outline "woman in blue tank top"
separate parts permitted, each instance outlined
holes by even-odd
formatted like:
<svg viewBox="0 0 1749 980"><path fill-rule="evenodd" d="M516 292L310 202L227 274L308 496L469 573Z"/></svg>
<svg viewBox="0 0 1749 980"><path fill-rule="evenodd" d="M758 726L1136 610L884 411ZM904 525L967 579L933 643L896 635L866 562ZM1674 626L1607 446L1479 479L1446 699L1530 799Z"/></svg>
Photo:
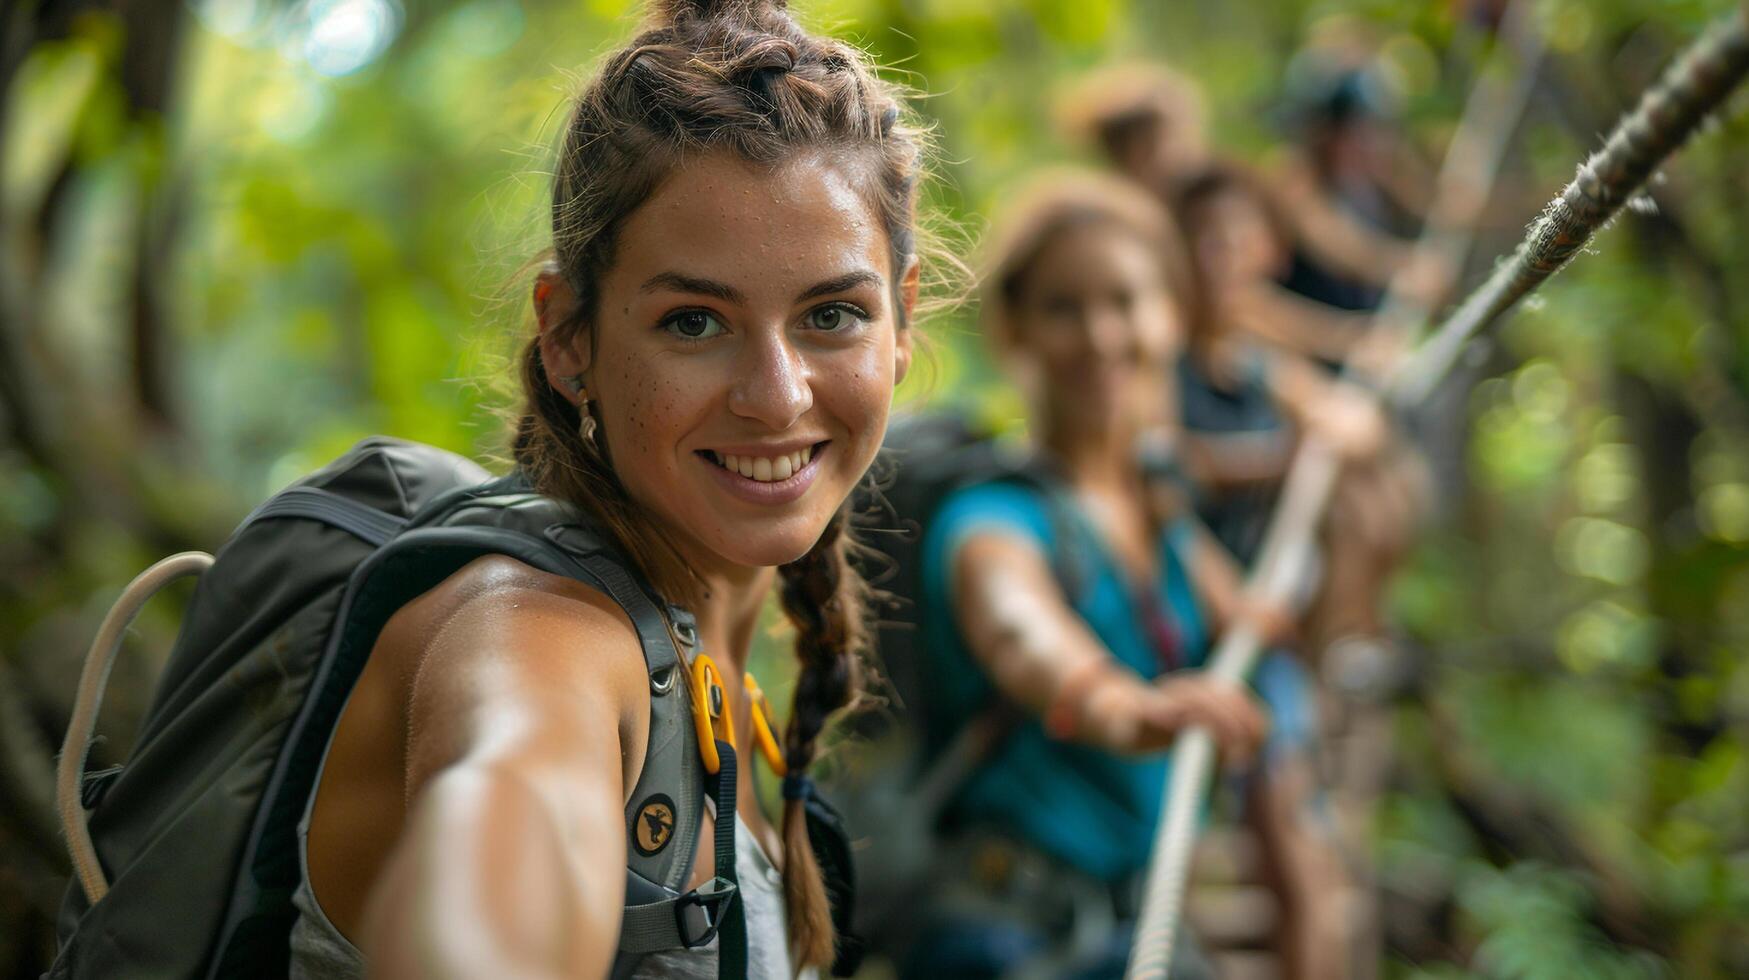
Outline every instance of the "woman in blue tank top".
<svg viewBox="0 0 1749 980"><path fill-rule="evenodd" d="M998 976L1024 965L1057 976L1116 976L1128 951L1122 925L1087 943L1089 917L1131 918L1134 880L1146 865L1168 770L1166 748L1187 727L1205 724L1228 752L1249 753L1265 730L1264 716L1246 693L1181 669L1199 664L1209 636L1242 611L1235 567L1197 522L1175 482L1151 474L1138 447L1169 431L1161 382L1178 347L1185 271L1167 220L1154 199L1119 182L1083 175L1058 175L1041 182L1011 210L994 246L983 305L989 339L1030 398L1030 426L1045 479L972 485L947 497L923 531L920 612L932 663L929 734L937 748L996 703L1019 707L1021 717L948 801L944 817L951 836L924 929L904 972L914 976ZM1078 569L1071 582L1060 572L1065 563Z"/></svg>

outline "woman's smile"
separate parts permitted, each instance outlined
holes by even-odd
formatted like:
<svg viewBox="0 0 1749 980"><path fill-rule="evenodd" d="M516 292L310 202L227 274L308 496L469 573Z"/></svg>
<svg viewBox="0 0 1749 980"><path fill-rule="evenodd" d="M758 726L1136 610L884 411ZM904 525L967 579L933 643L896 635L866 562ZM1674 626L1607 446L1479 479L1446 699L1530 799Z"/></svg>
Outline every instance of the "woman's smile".
<svg viewBox="0 0 1749 980"><path fill-rule="evenodd" d="M799 500L812 485L820 470L820 462L830 443L830 439L805 444L799 449L784 451L741 449L737 451L699 450L694 454L711 469L717 482L737 499L757 505L778 506Z"/></svg>
<svg viewBox="0 0 1749 980"><path fill-rule="evenodd" d="M576 348L618 479L650 512L693 568L778 566L807 554L878 451L895 385L908 361L908 340L899 325L890 248L855 170L831 154L807 152L773 166L755 166L727 155L703 155L675 171L619 231L614 265L603 281L604 294L623 298L601 304L592 335L579 335Z"/></svg>

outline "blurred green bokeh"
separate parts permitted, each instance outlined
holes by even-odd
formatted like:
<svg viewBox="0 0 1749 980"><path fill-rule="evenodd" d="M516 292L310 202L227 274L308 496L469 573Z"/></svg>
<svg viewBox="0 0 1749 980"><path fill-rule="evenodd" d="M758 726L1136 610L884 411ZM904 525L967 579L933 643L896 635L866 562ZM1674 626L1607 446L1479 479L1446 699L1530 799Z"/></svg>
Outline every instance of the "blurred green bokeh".
<svg viewBox="0 0 1749 980"><path fill-rule="evenodd" d="M0 972L36 968L63 867L38 787L95 620L131 574L174 547L213 548L256 501L377 431L501 458L504 410L516 408L506 361L526 329L527 262L542 249L546 172L569 97L596 59L630 34L633 5L617 0L578 3L209 0L155 5L153 34L99 2L8 48L0 179L0 630L0 923ZM1381 885L1415 922L1393 927L1389 975L1406 977L1749 976L1749 276L1749 124L1740 112L1722 119L1667 169L1647 208L1625 216L1468 363L1461 384L1423 419L1448 505L1392 591L1393 611L1419 650L1415 688L1396 710L1398 761L1374 833ZM1006 188L1045 162L1085 159L1058 131L1052 105L1075 73L1118 58L1163 58L1203 81L1217 143L1253 160L1275 152L1284 68L1306 37L1343 30L1368 36L1400 97L1403 129L1435 159L1455 122L1484 45L1448 4L1305 0L1263 4L1066 0L822 0L795 4L805 23L859 43L913 89L941 144L929 209L948 246L966 253ZM1471 279L1503 250L1673 51L1731 5L1723 0L1549 0L1539 6L1554 52L1501 191L1526 207L1484 232ZM988 362L963 303L924 325L936 353L903 399L955 398L1003 421L1018 418L1019 401ZM168 601L143 618L104 725L112 758L124 749L177 619ZM775 625L758 668L781 701L783 657ZM170 58L142 99L142 48Z"/></svg>

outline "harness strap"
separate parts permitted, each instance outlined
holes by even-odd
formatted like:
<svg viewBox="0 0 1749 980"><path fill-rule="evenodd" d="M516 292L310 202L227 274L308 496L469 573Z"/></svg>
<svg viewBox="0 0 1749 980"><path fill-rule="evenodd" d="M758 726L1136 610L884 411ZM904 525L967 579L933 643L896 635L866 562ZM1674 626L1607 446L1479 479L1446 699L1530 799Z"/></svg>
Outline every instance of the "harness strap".
<svg viewBox="0 0 1749 980"><path fill-rule="evenodd" d="M708 943L712 937L718 935L728 903L738 891L737 883L714 877L699 888L680 896L624 908L618 949L623 953L645 954L681 948L694 948Z"/></svg>
<svg viewBox="0 0 1749 980"><path fill-rule="evenodd" d="M533 530L560 564L534 563L551 571L560 571L600 589L625 611L638 635L651 687L651 730L644 771L628 796L626 818L632 848L628 856L627 893L613 977L629 977L644 954L702 946L715 937L735 894L732 839L727 855L730 872L682 895L696 845L701 791L708 791L682 685L678 644L696 645L696 627L685 609L658 604L599 531L581 522L532 491L518 473L477 488L457 494L414 518L414 527L430 524L478 524L493 528ZM672 840L656 845L654 853L636 848L641 810L653 800L665 797L673 812ZM445 506L464 516L441 513Z"/></svg>
<svg viewBox="0 0 1749 980"><path fill-rule="evenodd" d="M732 746L721 740L716 742L720 763L718 773L706 780L717 810L714 823L714 877L698 888L676 897L624 907L618 950L622 953L640 955L681 948L695 948L706 944L715 936L718 940L718 976L724 980L742 980L746 974L747 944L744 908L740 898L736 868L735 814L736 798L736 757Z"/></svg>
<svg viewBox="0 0 1749 980"><path fill-rule="evenodd" d="M625 610L638 633L650 675L657 675L673 668L678 662L677 654L667 634L661 613L621 562L603 553L598 540L585 529L574 524L560 524L547 528L545 536L581 565L604 591Z"/></svg>
<svg viewBox="0 0 1749 980"><path fill-rule="evenodd" d="M737 760L733 746L719 739L716 743L720 761L719 772L707 778L708 787L716 802L714 825L714 855L717 880L726 882L731 890L719 932L718 980L744 980L747 972L747 940L744 902L740 899L736 869L736 816Z"/></svg>

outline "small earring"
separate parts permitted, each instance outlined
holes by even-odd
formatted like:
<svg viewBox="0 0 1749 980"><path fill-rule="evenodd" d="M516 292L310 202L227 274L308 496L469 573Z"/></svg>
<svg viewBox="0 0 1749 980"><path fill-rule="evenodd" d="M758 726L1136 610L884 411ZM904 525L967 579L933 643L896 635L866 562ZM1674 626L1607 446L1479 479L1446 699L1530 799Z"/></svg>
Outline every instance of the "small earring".
<svg viewBox="0 0 1749 980"><path fill-rule="evenodd" d="M579 387L578 392L580 398L578 406L580 417L579 431L585 443L596 449L596 440L597 423L590 410L590 400L587 396L586 390Z"/></svg>
<svg viewBox="0 0 1749 980"><path fill-rule="evenodd" d="M584 401L582 409L582 420L580 426L580 433L585 442L592 447L596 446L595 438L597 426L597 422L587 410L587 401Z"/></svg>
<svg viewBox="0 0 1749 980"><path fill-rule="evenodd" d="M581 419L579 427L580 434L587 444L594 445L597 424L589 410L589 400L581 375L571 375L560 378L561 383L575 396L579 399L578 408Z"/></svg>

